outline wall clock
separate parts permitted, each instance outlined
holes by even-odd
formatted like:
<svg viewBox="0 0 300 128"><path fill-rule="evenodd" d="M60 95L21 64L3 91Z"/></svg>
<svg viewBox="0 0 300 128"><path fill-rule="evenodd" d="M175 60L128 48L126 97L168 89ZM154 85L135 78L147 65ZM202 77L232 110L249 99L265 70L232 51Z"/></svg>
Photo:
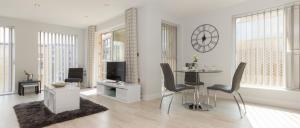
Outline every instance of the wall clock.
<svg viewBox="0 0 300 128"><path fill-rule="evenodd" d="M212 25L208 24L204 24L199 26L193 31L191 38L191 44L193 48L197 51L201 53L205 53L210 51L214 49L218 43L219 39L219 34L217 28Z"/></svg>

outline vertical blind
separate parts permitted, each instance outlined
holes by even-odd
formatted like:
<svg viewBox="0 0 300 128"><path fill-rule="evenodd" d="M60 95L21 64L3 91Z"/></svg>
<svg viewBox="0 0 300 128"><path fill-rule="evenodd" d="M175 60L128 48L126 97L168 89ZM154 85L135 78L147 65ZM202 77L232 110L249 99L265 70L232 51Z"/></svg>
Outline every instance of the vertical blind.
<svg viewBox="0 0 300 128"><path fill-rule="evenodd" d="M14 50L15 41L14 28L12 27L6 27L0 26L0 94L10 93L14 92Z"/></svg>
<svg viewBox="0 0 300 128"><path fill-rule="evenodd" d="M237 65L241 62L246 62L247 64L242 81L242 86L260 87L267 88L283 88L287 87L287 65L291 64L291 60L287 59L288 55L288 47L290 47L289 42L293 41L288 37L295 33L286 31L290 28L295 28L296 26L290 24L288 21L294 18L295 14L289 17L286 15L291 12L297 14L294 9L296 6L292 5L287 7L281 7L274 9L270 9L247 15L239 17L235 17L235 23L236 57L236 61ZM296 38L299 38L299 34L295 34ZM299 18L297 23L299 26ZM289 9L293 7L292 11ZM299 6L298 11L299 14Z"/></svg>
<svg viewBox="0 0 300 128"><path fill-rule="evenodd" d="M39 51L39 78L42 82L43 85L47 85L55 82L64 81L65 78L67 78L68 69L70 68L74 68L78 66L77 61L77 44L78 40L76 35L63 34L59 33L43 32L39 32L39 45L38 43Z"/></svg>
<svg viewBox="0 0 300 128"><path fill-rule="evenodd" d="M177 61L177 27L178 26L163 22L161 25L161 45L162 49L161 54L162 62L164 63L168 63L174 72L175 69L176 71Z"/></svg>

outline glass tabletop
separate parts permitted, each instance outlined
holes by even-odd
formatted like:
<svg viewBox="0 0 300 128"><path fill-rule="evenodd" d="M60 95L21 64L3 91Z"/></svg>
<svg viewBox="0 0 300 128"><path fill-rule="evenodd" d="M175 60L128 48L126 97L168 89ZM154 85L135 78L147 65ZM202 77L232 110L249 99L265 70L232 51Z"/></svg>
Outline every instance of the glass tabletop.
<svg viewBox="0 0 300 128"><path fill-rule="evenodd" d="M175 70L175 72L180 72L178 73L182 72L180 73L190 72L205 73L221 73L222 71L223 70L213 69L195 69L193 70Z"/></svg>

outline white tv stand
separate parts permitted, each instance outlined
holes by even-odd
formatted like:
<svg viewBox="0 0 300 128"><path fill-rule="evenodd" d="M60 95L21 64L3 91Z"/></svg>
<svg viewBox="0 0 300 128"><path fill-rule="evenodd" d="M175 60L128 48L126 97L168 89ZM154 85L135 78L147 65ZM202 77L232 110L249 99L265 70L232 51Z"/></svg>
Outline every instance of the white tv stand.
<svg viewBox="0 0 300 128"><path fill-rule="evenodd" d="M136 102L140 101L141 97L141 86L137 84L128 83L122 82L123 83L110 82L103 80L105 81L98 81L97 84L97 94L100 95L122 102L129 103Z"/></svg>

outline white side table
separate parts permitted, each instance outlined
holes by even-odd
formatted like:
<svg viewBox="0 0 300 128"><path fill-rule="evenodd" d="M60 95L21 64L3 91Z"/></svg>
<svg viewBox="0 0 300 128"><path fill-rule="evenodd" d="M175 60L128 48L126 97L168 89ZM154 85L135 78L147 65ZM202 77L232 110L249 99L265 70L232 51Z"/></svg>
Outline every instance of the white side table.
<svg viewBox="0 0 300 128"><path fill-rule="evenodd" d="M44 95L44 103L47 108L51 111L56 114L61 112L73 110L80 109L80 88L75 86L68 85L64 86L66 87L56 88L50 85L49 86L45 86Z"/></svg>

